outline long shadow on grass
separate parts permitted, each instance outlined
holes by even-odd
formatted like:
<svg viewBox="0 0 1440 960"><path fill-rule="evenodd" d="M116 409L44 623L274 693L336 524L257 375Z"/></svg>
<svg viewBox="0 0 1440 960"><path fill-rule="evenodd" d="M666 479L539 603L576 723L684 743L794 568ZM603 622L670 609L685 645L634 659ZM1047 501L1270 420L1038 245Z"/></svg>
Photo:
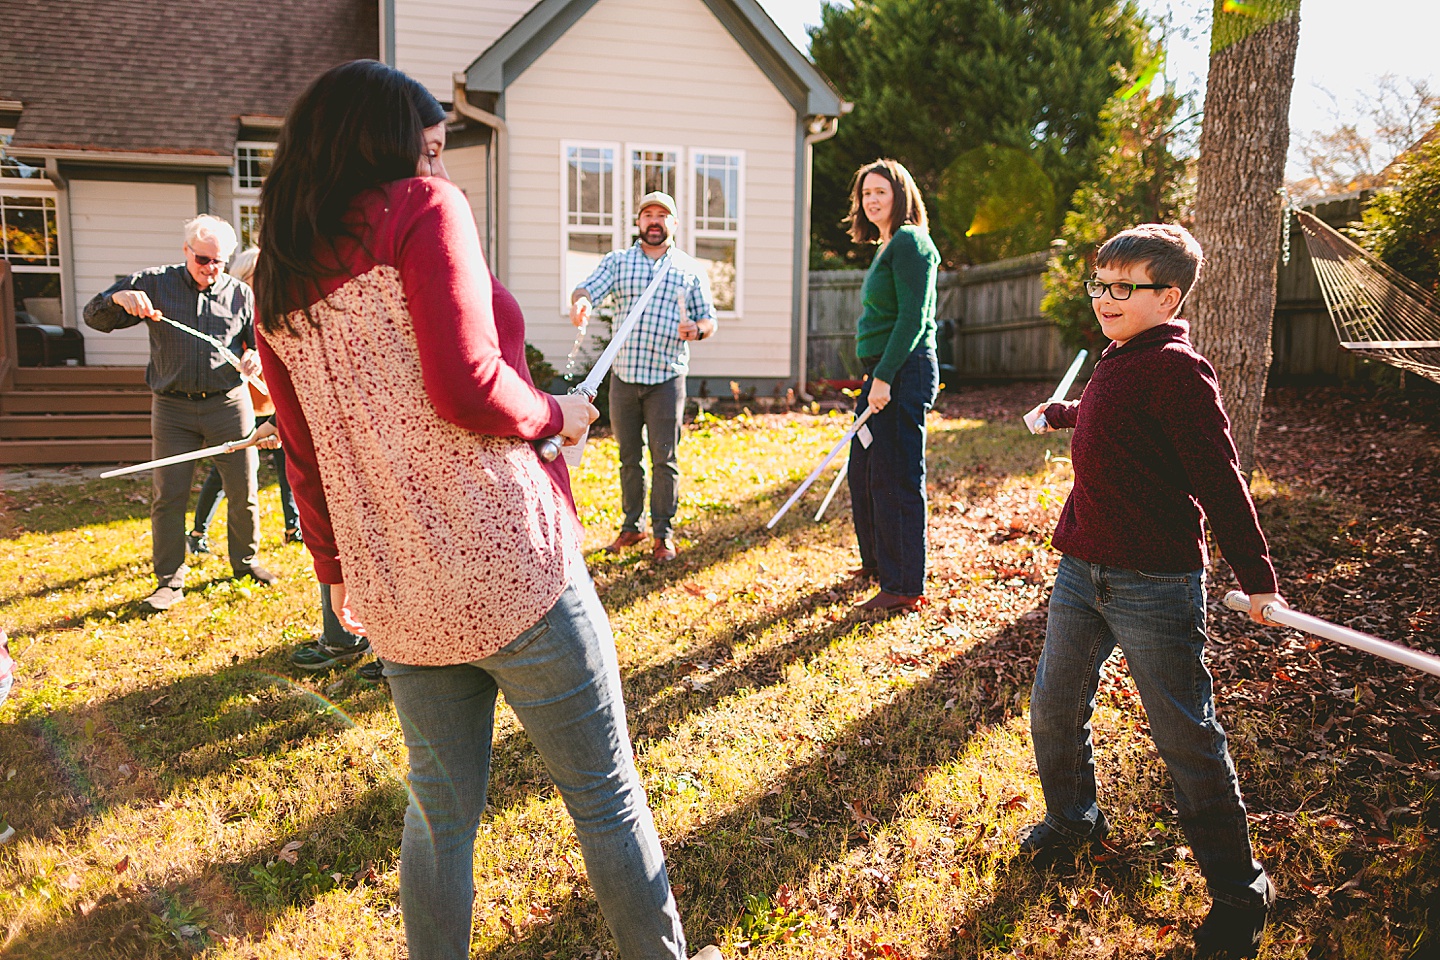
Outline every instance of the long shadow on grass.
<svg viewBox="0 0 1440 960"><path fill-rule="evenodd" d="M786 769L774 782L757 781L753 796L731 807L725 799L702 794L696 801L724 809L694 830L668 843L671 878L683 892L678 898L693 947L709 942L739 919L747 894L772 894L782 883L798 888L814 873L867 846L877 831L900 816L904 803L935 769L952 760L977 733L1011 720L1019 710L1017 694L1028 680L1027 665L1038 651L1039 630L1032 622L1018 621L940 664L930 678L915 684L825 742L824 752ZM552 905L549 923L485 955L496 958L531 960L559 947L596 942L592 934L599 925L598 907L589 899ZM887 891L869 891L885 902L891 898ZM959 709L945 706L954 699Z"/></svg>
<svg viewBox="0 0 1440 960"><path fill-rule="evenodd" d="M133 562L115 564L106 569L87 574L78 575L59 582L46 582L26 592L0 596L0 604L7 604L40 597L52 592L67 591L89 583L111 579L123 571L128 571L137 564Z"/></svg>
<svg viewBox="0 0 1440 960"><path fill-rule="evenodd" d="M703 576L704 572L778 536L794 543L814 533L815 525L811 518L834 474L827 471L771 532L764 526L801 482L787 478L744 498L731 512L719 518L694 521L677 532L692 541L673 562L659 566L637 557L593 568L605 607L613 614L624 610L653 591L683 580ZM970 476L983 469L984 480L994 484L1010 474L995 465L996 450L1010 443L1009 433L998 437L987 436L987 443L976 443L973 430L934 430L929 433L928 462L932 465L931 482L943 488L961 476ZM588 556L592 559L605 556L599 549Z"/></svg>
<svg viewBox="0 0 1440 960"><path fill-rule="evenodd" d="M22 528L24 533L53 534L94 525L129 520L149 519L150 513L149 486L116 479L92 481L72 486L56 486L11 494L12 501L19 502L24 498L37 505L16 511L15 520Z"/></svg>

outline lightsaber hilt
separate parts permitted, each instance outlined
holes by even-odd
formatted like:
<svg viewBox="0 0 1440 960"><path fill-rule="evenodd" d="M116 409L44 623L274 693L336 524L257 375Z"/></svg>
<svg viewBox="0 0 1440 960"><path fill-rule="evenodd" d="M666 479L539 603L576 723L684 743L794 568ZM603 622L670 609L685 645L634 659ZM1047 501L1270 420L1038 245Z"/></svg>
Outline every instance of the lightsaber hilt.
<svg viewBox="0 0 1440 960"><path fill-rule="evenodd" d="M544 463L552 462L561 455L564 444L564 438L557 435L535 441L535 447L537 454ZM593 402L597 394L596 390L589 386L585 381L569 390L569 395L583 396L588 400Z"/></svg>
<svg viewBox="0 0 1440 960"><path fill-rule="evenodd" d="M1088 355L1088 349L1081 349L1070 366L1051 397L1047 400L1046 405L1064 401L1069 391L1078 375L1083 364ZM1046 430L1049 426L1043 411L1036 419L1031 433L1038 434Z"/></svg>
<svg viewBox="0 0 1440 960"><path fill-rule="evenodd" d="M1440 657L1426 653L1305 614L1278 603L1269 603L1262 609L1262 616L1268 621L1328 639L1436 676L1440 676ZM1252 607L1250 597L1241 591L1229 591L1224 598L1224 605L1235 611L1248 613Z"/></svg>

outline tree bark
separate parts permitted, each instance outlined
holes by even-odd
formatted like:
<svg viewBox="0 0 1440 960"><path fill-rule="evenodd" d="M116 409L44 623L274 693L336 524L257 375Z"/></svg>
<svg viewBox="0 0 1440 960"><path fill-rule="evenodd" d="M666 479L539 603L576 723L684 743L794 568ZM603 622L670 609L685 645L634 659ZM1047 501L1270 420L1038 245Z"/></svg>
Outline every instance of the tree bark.
<svg viewBox="0 0 1440 960"><path fill-rule="evenodd" d="M1250 475L1269 366L1283 203L1281 194L1289 139L1288 117L1299 34L1299 0L1252 0L1242 3L1215 0L1211 52L1201 135L1194 232L1207 258L1187 313L1196 347L1215 366L1244 473Z"/></svg>

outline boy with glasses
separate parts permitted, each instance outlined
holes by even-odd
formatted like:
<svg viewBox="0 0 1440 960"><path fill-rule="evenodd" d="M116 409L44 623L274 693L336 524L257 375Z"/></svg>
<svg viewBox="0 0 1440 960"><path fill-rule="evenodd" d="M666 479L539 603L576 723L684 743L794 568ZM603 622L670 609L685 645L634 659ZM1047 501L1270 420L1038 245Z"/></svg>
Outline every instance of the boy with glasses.
<svg viewBox="0 0 1440 960"><path fill-rule="evenodd" d="M1147 224L1117 234L1098 250L1094 278L1085 285L1102 330L1113 341L1102 354L1080 400L1038 405L1025 416L1030 425L1043 413L1048 428L1074 428L1071 450L1075 479L1052 540L1063 555L1050 601L1046 640L1031 694L1031 727L1046 809L1045 819L1024 831L1019 848L1041 865L1105 839L1110 826L1097 801L1091 725L1101 667L1117 644L1123 652L1148 716L1152 736L1173 780L1179 819L1214 901L1210 913L1195 933L1196 957L1254 957L1275 895L1271 880L1253 854L1237 778L1215 710L1211 678L1202 656L1206 637L1205 543L1201 520L1208 520L1218 546L1252 601L1251 616L1263 624L1263 606L1280 600L1267 547L1238 460L1213 369L1190 345L1188 323L1176 317L1204 261L1201 248L1189 232L1175 225Z"/></svg>

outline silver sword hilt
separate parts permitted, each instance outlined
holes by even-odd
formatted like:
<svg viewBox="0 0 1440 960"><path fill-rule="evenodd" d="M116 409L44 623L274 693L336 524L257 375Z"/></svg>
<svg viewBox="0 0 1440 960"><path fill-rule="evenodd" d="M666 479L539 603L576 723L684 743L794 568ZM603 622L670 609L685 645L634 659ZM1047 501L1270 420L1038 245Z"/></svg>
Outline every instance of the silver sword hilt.
<svg viewBox="0 0 1440 960"><path fill-rule="evenodd" d="M540 459L547 463L552 462L561 455L564 442L562 437L557 435L534 441L535 448ZM571 395L581 395L593 402L598 392L582 383L567 392Z"/></svg>

